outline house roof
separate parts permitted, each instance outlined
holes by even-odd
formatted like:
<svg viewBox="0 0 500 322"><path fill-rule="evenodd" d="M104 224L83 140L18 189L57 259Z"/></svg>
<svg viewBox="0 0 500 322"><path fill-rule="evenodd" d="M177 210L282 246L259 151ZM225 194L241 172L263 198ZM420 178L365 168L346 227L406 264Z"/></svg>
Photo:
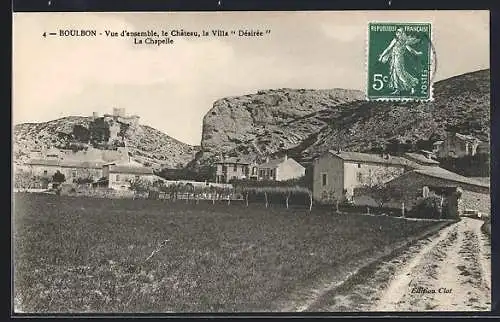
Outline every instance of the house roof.
<svg viewBox="0 0 500 322"><path fill-rule="evenodd" d="M276 168L277 166L285 161L285 158L283 157L275 159L274 159L267 162L263 163L258 166L261 168Z"/></svg>
<svg viewBox="0 0 500 322"><path fill-rule="evenodd" d="M249 161L241 158L231 157L229 158L227 158L221 161L215 162L215 164L242 164L247 165L253 163Z"/></svg>
<svg viewBox="0 0 500 322"><path fill-rule="evenodd" d="M417 169L408 173L414 172L422 175L451 181L461 183L477 186L485 188L489 188L491 184L482 182L469 177L465 177L456 173L447 170L440 167L425 167L427 168Z"/></svg>
<svg viewBox="0 0 500 322"><path fill-rule="evenodd" d="M60 166L60 160L56 159L31 159L25 164L32 165L36 165L53 166Z"/></svg>
<svg viewBox="0 0 500 322"><path fill-rule="evenodd" d="M408 153L410 152L403 154L407 157L421 164L432 165L432 164L436 165L440 163L439 162L435 160L428 158L425 156L421 154L417 153Z"/></svg>
<svg viewBox="0 0 500 322"><path fill-rule="evenodd" d="M104 165L104 161L78 161L70 160L48 159L32 159L27 162L28 166L29 165L55 166L56 167L80 168L85 168L100 169Z"/></svg>
<svg viewBox="0 0 500 322"><path fill-rule="evenodd" d="M282 163L288 160L292 160L295 163L303 167L303 165L296 161L292 158L288 157L281 157L279 158L273 159L261 164L259 164L258 168L265 168L272 169L276 168Z"/></svg>
<svg viewBox="0 0 500 322"><path fill-rule="evenodd" d="M82 168L84 168L101 169L105 162L101 161L79 161L61 160L59 164L63 167Z"/></svg>
<svg viewBox="0 0 500 322"><path fill-rule="evenodd" d="M471 135L466 135L458 133L455 133L455 136L460 139L466 141L481 141L475 137Z"/></svg>
<svg viewBox="0 0 500 322"><path fill-rule="evenodd" d="M362 163L364 162L369 163L374 163L392 165L402 166L406 166L414 168L419 168L419 164L410 160L401 157L395 156L389 156L389 158L385 158L379 154L374 154L355 152L342 151L340 152L330 150L329 153L346 161L350 161Z"/></svg>
<svg viewBox="0 0 500 322"><path fill-rule="evenodd" d="M134 166L118 165L108 165L109 167L109 172L112 173L117 173L136 174L153 174L153 170L151 168Z"/></svg>

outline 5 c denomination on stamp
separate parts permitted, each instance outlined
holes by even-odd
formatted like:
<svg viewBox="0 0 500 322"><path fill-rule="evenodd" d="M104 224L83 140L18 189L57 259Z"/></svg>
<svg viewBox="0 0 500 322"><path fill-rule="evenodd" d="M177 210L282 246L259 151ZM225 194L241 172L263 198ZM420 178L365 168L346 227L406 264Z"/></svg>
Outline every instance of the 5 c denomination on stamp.
<svg viewBox="0 0 500 322"><path fill-rule="evenodd" d="M370 23L368 35L368 56L367 69L368 73L367 86L367 100L414 100L427 101L432 98L431 67L431 23L391 23L385 22L383 23Z"/></svg>

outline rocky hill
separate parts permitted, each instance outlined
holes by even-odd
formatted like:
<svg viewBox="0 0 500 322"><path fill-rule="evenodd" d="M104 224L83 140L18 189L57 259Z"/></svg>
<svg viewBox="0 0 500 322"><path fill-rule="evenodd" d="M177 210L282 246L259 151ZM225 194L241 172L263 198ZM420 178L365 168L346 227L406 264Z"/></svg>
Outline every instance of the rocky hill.
<svg viewBox="0 0 500 322"><path fill-rule="evenodd" d="M292 156L302 161L308 161L326 150L339 147L355 151L368 151L377 148L383 148L391 142L413 143L424 140L438 140L444 138L446 129L454 129L461 133L475 135L483 140L488 140L490 128L490 81L489 70L482 70L439 81L434 84L434 101L425 103L409 102L369 102L364 99L364 94L358 91L338 89L328 90L301 90L285 89L261 91L256 94L221 99L215 102L212 108L204 117L201 150L190 165L194 167L208 164L222 154L230 156L256 156L286 151Z"/></svg>
<svg viewBox="0 0 500 322"><path fill-rule="evenodd" d="M363 99L364 95L361 91L338 89L326 90L286 89L260 91L256 94L221 99L215 102L212 109L203 118L202 150L191 165L195 166L209 163L221 154L232 156L250 155L250 156L271 154L274 152L299 146L310 137L312 133L318 133L325 125L324 121L312 117L325 110L335 110L340 106Z"/></svg>
<svg viewBox="0 0 500 322"><path fill-rule="evenodd" d="M138 125L130 126L116 122L118 129L122 129L121 133L110 131L113 127L113 121L99 119L106 130L107 138L101 138L101 142L93 142L103 146L109 141L113 141L112 145L117 142L126 144L129 148L133 159L143 164L155 166L176 167L180 165L184 166L193 159L194 155L199 148L178 141L160 131L145 125ZM31 150L36 149L52 147L66 148L76 142L89 141L89 138L82 139L85 135L90 136L95 122L91 117L84 117L70 116L47 122L39 123L26 123L15 125L13 130L14 156L14 163L21 164L29 159ZM109 132L116 137L109 140ZM75 132L75 126L79 130Z"/></svg>

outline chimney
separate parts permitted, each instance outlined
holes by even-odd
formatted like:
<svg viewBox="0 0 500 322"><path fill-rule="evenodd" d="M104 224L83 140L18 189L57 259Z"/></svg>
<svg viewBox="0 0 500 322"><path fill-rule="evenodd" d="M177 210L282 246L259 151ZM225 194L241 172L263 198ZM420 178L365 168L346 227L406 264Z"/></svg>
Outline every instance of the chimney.
<svg viewBox="0 0 500 322"><path fill-rule="evenodd" d="M267 156L265 160L266 163L269 163L270 161L269 157Z"/></svg>
<svg viewBox="0 0 500 322"><path fill-rule="evenodd" d="M286 153L285 153L284 157L284 161L287 161L288 157Z"/></svg>

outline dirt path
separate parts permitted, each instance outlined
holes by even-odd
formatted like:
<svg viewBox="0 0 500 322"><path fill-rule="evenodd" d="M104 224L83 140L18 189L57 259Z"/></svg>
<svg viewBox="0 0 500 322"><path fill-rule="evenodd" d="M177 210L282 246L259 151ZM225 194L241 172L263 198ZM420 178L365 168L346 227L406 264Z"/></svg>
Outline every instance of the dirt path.
<svg viewBox="0 0 500 322"><path fill-rule="evenodd" d="M338 289L320 302L320 306L310 307L307 311L445 311L449 310L458 311L481 311L490 310L491 303L491 273L490 258L491 252L489 240L480 230L483 221L467 218L461 221L445 228L436 236L423 240L408 248L405 252L389 261L381 263L366 271L353 282Z"/></svg>

